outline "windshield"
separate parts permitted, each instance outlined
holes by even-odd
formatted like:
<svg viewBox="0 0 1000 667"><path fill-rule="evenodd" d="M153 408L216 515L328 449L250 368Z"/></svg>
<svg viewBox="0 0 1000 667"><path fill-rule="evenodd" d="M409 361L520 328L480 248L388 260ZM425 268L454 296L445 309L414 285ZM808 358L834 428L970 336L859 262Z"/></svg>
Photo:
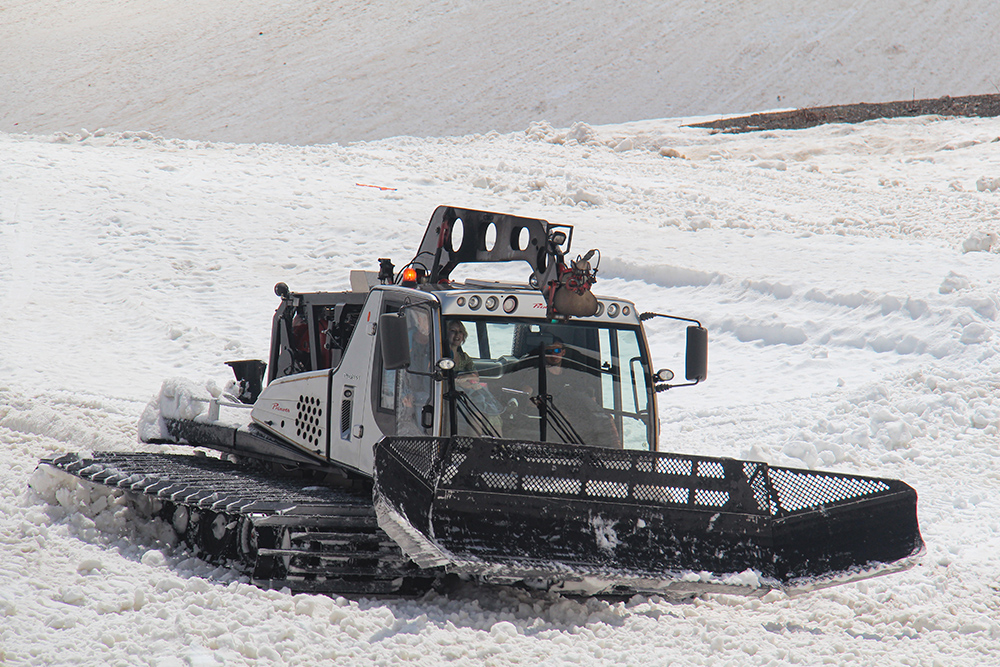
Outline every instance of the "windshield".
<svg viewBox="0 0 1000 667"><path fill-rule="evenodd" d="M447 419L456 434L647 450L654 448L654 432L650 422L649 365L638 327L621 327L586 323L552 324L533 321L445 318L444 339L445 355L455 359L454 386L445 389Z"/></svg>

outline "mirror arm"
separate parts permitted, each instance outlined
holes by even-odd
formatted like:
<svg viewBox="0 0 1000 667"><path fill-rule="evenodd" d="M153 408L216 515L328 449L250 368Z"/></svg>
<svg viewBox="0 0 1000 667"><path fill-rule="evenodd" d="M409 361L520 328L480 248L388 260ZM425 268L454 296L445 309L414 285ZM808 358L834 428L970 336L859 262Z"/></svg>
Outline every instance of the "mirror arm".
<svg viewBox="0 0 1000 667"><path fill-rule="evenodd" d="M707 356L700 360L702 368L692 369L692 350L691 346L692 334L700 331L704 339L703 352L707 354L707 332L699 320L688 318L651 312L645 312L639 315L640 322L644 322L655 317L661 317L674 320L693 323L696 327L688 326L687 366L686 375L688 380L695 380L691 382L685 383L655 385L655 392L664 391L671 388L695 385L705 379ZM696 372L701 369L700 375Z"/></svg>
<svg viewBox="0 0 1000 667"><path fill-rule="evenodd" d="M656 393L679 387L693 386L701 382L697 380L693 382L673 384L660 384L653 386Z"/></svg>
<svg viewBox="0 0 1000 667"><path fill-rule="evenodd" d="M645 312L639 315L639 321L644 322L655 317L661 317L669 319L694 323L699 327L703 327L700 321L695 319L676 316L652 312ZM677 387L681 385L673 385Z"/></svg>

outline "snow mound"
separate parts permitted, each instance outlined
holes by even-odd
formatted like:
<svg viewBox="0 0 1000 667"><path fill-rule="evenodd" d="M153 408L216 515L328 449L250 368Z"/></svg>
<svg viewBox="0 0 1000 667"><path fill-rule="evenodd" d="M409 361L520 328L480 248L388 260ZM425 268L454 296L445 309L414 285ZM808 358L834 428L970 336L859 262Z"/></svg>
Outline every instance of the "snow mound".
<svg viewBox="0 0 1000 667"><path fill-rule="evenodd" d="M164 381L159 394L148 403L139 419L138 436L140 442L149 442L157 440L170 440L164 419L196 420L207 411L211 401L220 397L222 392L214 381L198 384L185 379L174 378Z"/></svg>

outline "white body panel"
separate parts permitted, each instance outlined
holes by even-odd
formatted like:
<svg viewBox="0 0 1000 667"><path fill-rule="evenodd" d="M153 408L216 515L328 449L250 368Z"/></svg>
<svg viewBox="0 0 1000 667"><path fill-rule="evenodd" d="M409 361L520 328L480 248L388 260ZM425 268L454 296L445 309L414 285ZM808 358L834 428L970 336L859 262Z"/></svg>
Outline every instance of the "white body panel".
<svg viewBox="0 0 1000 667"><path fill-rule="evenodd" d="M338 368L304 373L276 379L263 389L251 412L251 418L259 426L312 454L371 476L374 465L374 446L385 434L376 420L373 403L381 378L376 368L377 324L388 290L375 289L370 293ZM434 401L439 413L439 401Z"/></svg>
<svg viewBox="0 0 1000 667"><path fill-rule="evenodd" d="M373 445L383 436L376 423L371 406L372 382L376 381L373 370L375 351L377 343L377 323L382 301L382 291L376 290L370 293L339 368L334 371L332 394L345 428L338 427L331 440L335 443L331 451L331 457L344 462L350 457L352 467L372 476L374 465ZM349 418L344 418L345 410Z"/></svg>
<svg viewBox="0 0 1000 667"><path fill-rule="evenodd" d="M323 370L275 380L262 391L251 412L252 420L265 429L313 454L326 457L327 435L330 423L328 395L329 371Z"/></svg>

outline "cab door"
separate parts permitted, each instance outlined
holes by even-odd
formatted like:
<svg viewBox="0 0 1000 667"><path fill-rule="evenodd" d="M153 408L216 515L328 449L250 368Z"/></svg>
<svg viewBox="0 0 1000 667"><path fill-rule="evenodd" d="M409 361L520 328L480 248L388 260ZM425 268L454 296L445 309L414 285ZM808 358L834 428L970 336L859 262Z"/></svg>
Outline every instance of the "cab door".
<svg viewBox="0 0 1000 667"><path fill-rule="evenodd" d="M439 318L433 301L425 299L415 303L414 294L384 291L376 304L371 298L362 317L365 323L365 336L370 338L371 352L368 369L368 382L363 400L354 400L356 430L352 435L365 444L360 450L361 462L369 471L373 464L373 445L383 436L394 435L431 436L437 433L440 385L431 378L432 366L440 356ZM401 309L407 322L411 362L409 368L389 369L384 368L376 324L382 314L398 313Z"/></svg>

